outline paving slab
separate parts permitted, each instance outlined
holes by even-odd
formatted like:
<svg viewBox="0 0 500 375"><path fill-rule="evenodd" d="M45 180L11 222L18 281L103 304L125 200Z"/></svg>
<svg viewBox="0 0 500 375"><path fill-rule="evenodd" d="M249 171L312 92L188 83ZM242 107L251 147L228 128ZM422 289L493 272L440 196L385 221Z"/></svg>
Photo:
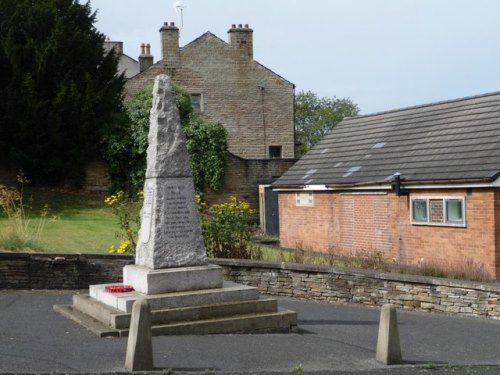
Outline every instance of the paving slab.
<svg viewBox="0 0 500 375"><path fill-rule="evenodd" d="M473 369L464 370L460 368L443 368L439 371L426 369L434 365L500 365L500 321L477 318L463 318L398 310L398 316L403 366L387 367L375 361L375 352L378 330L379 309L360 305L329 304L280 298L278 305L298 312L300 333L289 334L218 335L153 337L154 364L156 370L169 369L191 371L204 371L208 369L229 373L291 373L294 368L300 368L303 373L372 374L410 374L431 371L432 375L443 373L500 374L500 367ZM0 373L49 373L53 371L68 373L97 373L126 372L124 366L127 338L100 338L74 322L62 317L53 310L52 305L71 303L71 297L78 291L30 291L8 290L0 292ZM424 366L425 369L414 369L413 366Z"/></svg>

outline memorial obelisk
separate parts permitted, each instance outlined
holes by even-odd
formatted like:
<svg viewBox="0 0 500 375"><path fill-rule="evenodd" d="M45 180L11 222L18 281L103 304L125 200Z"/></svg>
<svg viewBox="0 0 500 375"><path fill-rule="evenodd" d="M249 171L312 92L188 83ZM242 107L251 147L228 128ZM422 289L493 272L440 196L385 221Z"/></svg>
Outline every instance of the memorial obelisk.
<svg viewBox="0 0 500 375"><path fill-rule="evenodd" d="M221 271L217 270L217 283L211 282L206 278L213 279L214 271L219 267L208 265L201 230L192 175L185 137L182 130L173 86L168 76L159 74L156 78L153 90L153 102L150 114L150 127L148 136L147 165L144 193L144 197L138 243L136 250L136 264L124 268L124 283L132 285L136 290L147 294L180 291L171 284L176 283L182 291L204 286L198 282L193 285L186 279L203 279L199 282L208 283L205 287L216 287L222 285ZM177 281L171 278L173 273L177 276Z"/></svg>

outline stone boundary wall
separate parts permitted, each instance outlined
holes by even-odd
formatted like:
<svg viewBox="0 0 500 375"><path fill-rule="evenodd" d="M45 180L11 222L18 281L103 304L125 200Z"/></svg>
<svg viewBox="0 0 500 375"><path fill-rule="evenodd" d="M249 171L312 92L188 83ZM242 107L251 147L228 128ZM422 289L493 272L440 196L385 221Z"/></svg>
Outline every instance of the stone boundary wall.
<svg viewBox="0 0 500 375"><path fill-rule="evenodd" d="M500 319L500 283L483 283L409 275L375 272L363 270L343 269L320 266L285 263L274 263L240 260L217 259L215 263L223 266L225 279L257 287L263 294L293 297L297 298L329 302L348 303L357 303L380 306L389 302L404 309L432 312L437 312L496 319Z"/></svg>
<svg viewBox="0 0 500 375"><path fill-rule="evenodd" d="M38 253L0 253L0 289L87 289L88 285L122 281L122 269L125 265L134 263L134 258L130 256L98 255L94 254L60 254Z"/></svg>
<svg viewBox="0 0 500 375"><path fill-rule="evenodd" d="M391 303L404 309L500 319L500 283L482 283L408 275L375 272L362 270L343 269L320 266L227 259L214 259L210 261L223 267L225 279L256 287L264 294L328 302L355 303L380 306L386 303ZM80 254L0 253L0 289L86 289L91 284L122 281L122 266L134 263L134 256Z"/></svg>

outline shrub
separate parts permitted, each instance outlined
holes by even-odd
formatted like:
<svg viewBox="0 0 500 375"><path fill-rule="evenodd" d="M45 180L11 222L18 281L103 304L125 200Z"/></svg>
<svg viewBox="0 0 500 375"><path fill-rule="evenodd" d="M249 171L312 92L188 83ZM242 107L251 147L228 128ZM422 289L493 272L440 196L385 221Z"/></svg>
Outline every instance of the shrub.
<svg viewBox="0 0 500 375"><path fill-rule="evenodd" d="M201 214L201 221L203 236L208 257L251 259L258 259L262 258L262 251L252 244L253 231L252 218L256 211L250 207L249 203L239 200L235 197L230 197L229 202L213 205L209 209L198 194L196 198Z"/></svg>

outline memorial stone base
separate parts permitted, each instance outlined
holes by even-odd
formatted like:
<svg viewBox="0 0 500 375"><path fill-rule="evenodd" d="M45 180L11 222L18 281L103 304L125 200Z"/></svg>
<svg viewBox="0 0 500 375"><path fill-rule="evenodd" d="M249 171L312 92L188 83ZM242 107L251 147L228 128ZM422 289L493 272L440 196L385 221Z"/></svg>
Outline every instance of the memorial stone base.
<svg viewBox="0 0 500 375"><path fill-rule="evenodd" d="M100 336L127 336L129 328L133 303L138 300L145 299L149 302L152 312L152 335L159 335L250 333L285 333L297 331L297 315L293 311L278 309L277 300L268 298L260 298L257 288L224 281L221 267L214 265L153 270L143 266L129 265L124 268L124 284L110 284L90 285L88 294L78 294L73 296L73 304L69 306L57 305L53 308L63 315L76 321ZM106 286L133 285L134 291L119 293L106 292Z"/></svg>

